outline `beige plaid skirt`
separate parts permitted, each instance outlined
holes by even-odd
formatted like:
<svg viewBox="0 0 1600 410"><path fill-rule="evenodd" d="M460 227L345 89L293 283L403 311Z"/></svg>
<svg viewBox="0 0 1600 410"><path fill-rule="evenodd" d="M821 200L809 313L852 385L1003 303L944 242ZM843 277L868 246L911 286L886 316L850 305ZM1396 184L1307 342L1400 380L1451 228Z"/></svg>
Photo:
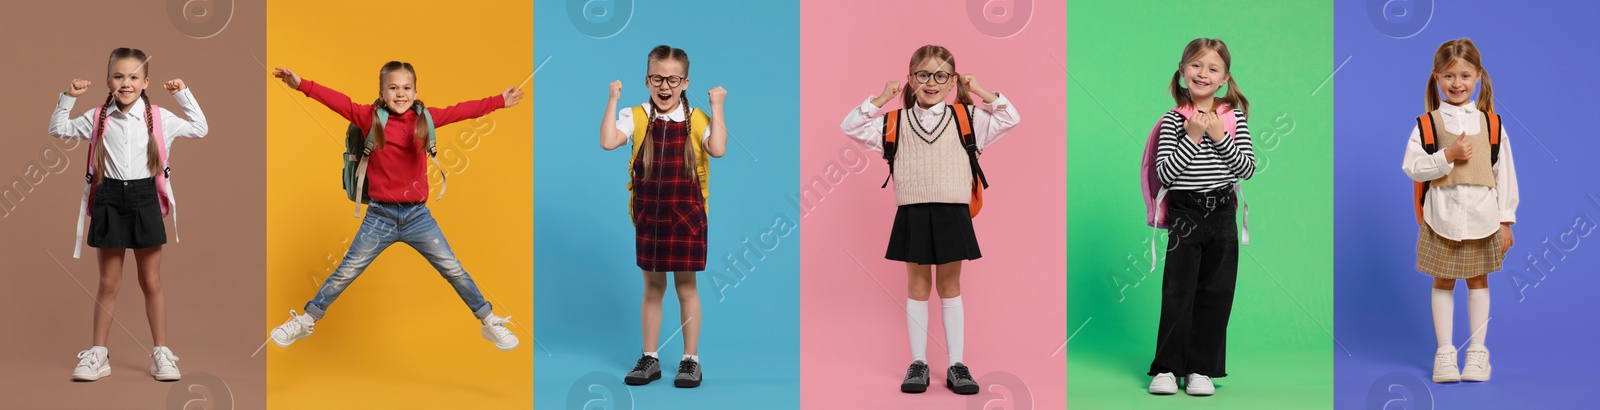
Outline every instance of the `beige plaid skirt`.
<svg viewBox="0 0 1600 410"><path fill-rule="evenodd" d="M1420 272L1444 279L1467 279L1501 270L1504 255L1501 251L1501 243L1498 232L1485 238L1461 241L1455 241L1439 236L1425 223L1420 227L1417 248L1417 268Z"/></svg>

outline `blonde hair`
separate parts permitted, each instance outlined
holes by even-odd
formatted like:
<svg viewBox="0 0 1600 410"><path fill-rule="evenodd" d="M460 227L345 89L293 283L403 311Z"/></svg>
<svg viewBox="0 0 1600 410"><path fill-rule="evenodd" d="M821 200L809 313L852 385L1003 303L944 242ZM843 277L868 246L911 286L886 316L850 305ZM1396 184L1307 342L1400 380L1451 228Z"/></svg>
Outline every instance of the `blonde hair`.
<svg viewBox="0 0 1600 410"><path fill-rule="evenodd" d="M1214 51L1223 60L1224 71L1228 76L1226 95L1221 99L1235 109L1239 109L1248 115L1248 101L1238 86L1231 72L1231 56L1225 43L1221 39L1207 38L1199 38L1192 41L1185 47L1178 66L1169 84L1169 90L1178 106L1187 106L1192 104L1192 99L1187 89L1180 86L1181 78L1184 65L1198 59L1205 50Z"/></svg>

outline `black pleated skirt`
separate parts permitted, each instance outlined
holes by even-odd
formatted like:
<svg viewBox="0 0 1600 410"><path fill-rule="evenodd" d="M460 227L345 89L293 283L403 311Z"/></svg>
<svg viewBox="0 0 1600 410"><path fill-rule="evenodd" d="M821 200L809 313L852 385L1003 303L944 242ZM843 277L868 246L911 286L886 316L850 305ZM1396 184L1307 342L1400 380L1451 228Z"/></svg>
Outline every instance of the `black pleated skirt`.
<svg viewBox="0 0 1600 410"><path fill-rule="evenodd" d="M134 180L119 180L103 177L101 184L97 186L93 202L90 206L90 225L86 237L87 246L97 248L147 248L163 245L167 242L156 185L153 178Z"/></svg>
<svg viewBox="0 0 1600 410"><path fill-rule="evenodd" d="M958 261L979 259L981 255L967 204L931 203L898 206L885 258L892 260L920 264L941 264Z"/></svg>

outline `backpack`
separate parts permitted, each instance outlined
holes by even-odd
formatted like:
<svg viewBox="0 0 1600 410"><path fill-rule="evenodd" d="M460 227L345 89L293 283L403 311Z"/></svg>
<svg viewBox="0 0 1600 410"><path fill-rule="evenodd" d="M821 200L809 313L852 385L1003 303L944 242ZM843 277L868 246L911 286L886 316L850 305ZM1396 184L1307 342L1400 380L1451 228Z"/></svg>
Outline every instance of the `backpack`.
<svg viewBox="0 0 1600 410"><path fill-rule="evenodd" d="M703 111L689 108L689 136L688 140L689 148L697 152L696 158L695 171L697 175L704 206L708 209L709 189L709 154L704 150L702 138L709 123L709 118ZM632 204L635 199L633 188L633 171L635 161L639 156L649 122L653 120L645 110L643 106L634 106L631 111L635 126L631 141L632 153L628 166L630 178L627 187L630 193L628 210L630 217L630 221L634 221Z"/></svg>
<svg viewBox="0 0 1600 410"><path fill-rule="evenodd" d="M376 143L376 134L380 128L375 127L367 133L363 134L359 126L351 123L347 128L342 176L343 187L349 200L356 202L354 216L360 217L360 205L370 203L366 181L368 162ZM441 175L441 188L436 199L441 199L447 187L446 173L436 160L436 132L431 113L420 105L413 105L412 110L418 113L426 127L428 135L424 149ZM386 124L390 111L383 107L380 102L374 102L374 110L379 124Z"/></svg>
<svg viewBox="0 0 1600 410"><path fill-rule="evenodd" d="M170 168L167 149L159 108L151 103L150 108L156 115L152 122L151 144L156 144L162 170L154 175L162 216L172 215L174 227L174 242L182 241L178 235L175 197L170 184ZM99 127L103 106L94 108L89 114L93 120L91 126L100 131L91 135L86 164L85 185L79 208L76 232L76 242L72 258L79 259L84 242L84 221L90 210L88 206L93 202L95 196L94 183L94 176L97 171L104 172L95 168L95 151L104 135L104 129Z"/></svg>
<svg viewBox="0 0 1600 410"><path fill-rule="evenodd" d="M1141 167L1141 190L1147 210L1147 225L1153 227L1153 237L1159 229L1166 229L1170 227L1166 212L1169 207L1169 202L1166 196L1170 189L1162 182L1156 168L1156 154L1160 138L1160 121L1158 121L1149 134L1144 151ZM1235 207L1241 210L1242 229L1240 233L1241 244L1246 245L1250 243L1248 227L1248 204L1243 201L1241 184L1236 182L1232 189L1236 200ZM1218 115L1224 121L1225 132L1231 137L1236 131L1238 118L1232 112L1231 107L1225 103L1220 103L1215 107L1218 112L1226 112L1230 115ZM1191 105L1177 107L1173 109L1186 119L1191 118L1199 112ZM1155 237L1151 238L1152 263L1151 272L1155 270Z"/></svg>
<svg viewBox="0 0 1600 410"><path fill-rule="evenodd" d="M975 134L972 127L972 106L967 104L956 104L946 106L954 112L960 138L960 143L967 153L970 167L973 173L972 192L969 208L970 216L976 218L983 206L983 192L989 185L977 159L981 152L976 145ZM881 188L885 188L893 177L894 163L897 147L899 118L906 109L902 108L894 111L887 112L884 118L883 136L882 137L883 157L889 165L889 174Z"/></svg>
<svg viewBox="0 0 1600 410"><path fill-rule="evenodd" d="M1439 148L1436 143L1436 126L1433 122L1431 112L1422 115L1417 118L1417 124L1423 148L1426 153L1431 155L1437 152ZM1484 112L1488 127L1490 146L1490 162L1491 168L1498 160L1501 132L1501 119L1499 115L1491 112ZM1423 209L1426 191L1430 188L1431 180L1423 182L1414 182L1414 202L1416 218L1419 224L1424 224Z"/></svg>

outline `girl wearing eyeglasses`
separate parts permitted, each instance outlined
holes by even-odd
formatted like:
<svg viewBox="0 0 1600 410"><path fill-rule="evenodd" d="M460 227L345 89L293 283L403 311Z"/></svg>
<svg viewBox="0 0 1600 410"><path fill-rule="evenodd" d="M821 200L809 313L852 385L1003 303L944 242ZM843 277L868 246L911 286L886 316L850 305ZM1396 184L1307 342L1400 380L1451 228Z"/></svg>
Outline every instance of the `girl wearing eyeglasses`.
<svg viewBox="0 0 1600 410"><path fill-rule="evenodd" d="M684 350L674 385L687 388L699 386L702 376L697 354L700 331L701 307L698 297L695 274L705 269L708 239L706 208L709 157L722 157L726 150L727 132L723 113L724 89L719 86L708 91L710 114L688 107L687 95L689 60L685 51L662 44L649 53L645 84L652 94L650 100L638 106L617 110L623 82L619 80L610 83L608 101L599 134L601 148L611 151L625 144L632 144L629 188L632 192L630 212L635 229L636 259L645 283L641 312L643 354L623 380L630 385L644 385L661 377L657 344L662 320L662 299L667 286L667 273L672 272L679 301Z"/></svg>
<svg viewBox="0 0 1600 410"><path fill-rule="evenodd" d="M851 109L840 126L846 135L873 151L885 152L885 129L898 130L890 166L897 208L885 258L906 263L908 299L906 303L907 323L913 360L902 383L901 392L922 393L929 384L929 368L926 360L928 300L936 275L949 358L945 385L956 394L976 394L981 390L962 359L964 319L960 286L962 261L981 258L970 211L974 175L968 155L960 140L961 126L956 117L962 113L971 113L970 121L962 119L970 127L978 151L998 141L1017 125L1021 117L1004 96L981 87L972 74L958 74L952 52L941 46L926 45L913 52L904 86L890 80L881 94ZM903 104L894 117L878 116L878 110L899 94ZM982 99L987 107L974 110L972 94ZM946 104L952 87L958 107ZM886 118L897 118L893 125Z"/></svg>

